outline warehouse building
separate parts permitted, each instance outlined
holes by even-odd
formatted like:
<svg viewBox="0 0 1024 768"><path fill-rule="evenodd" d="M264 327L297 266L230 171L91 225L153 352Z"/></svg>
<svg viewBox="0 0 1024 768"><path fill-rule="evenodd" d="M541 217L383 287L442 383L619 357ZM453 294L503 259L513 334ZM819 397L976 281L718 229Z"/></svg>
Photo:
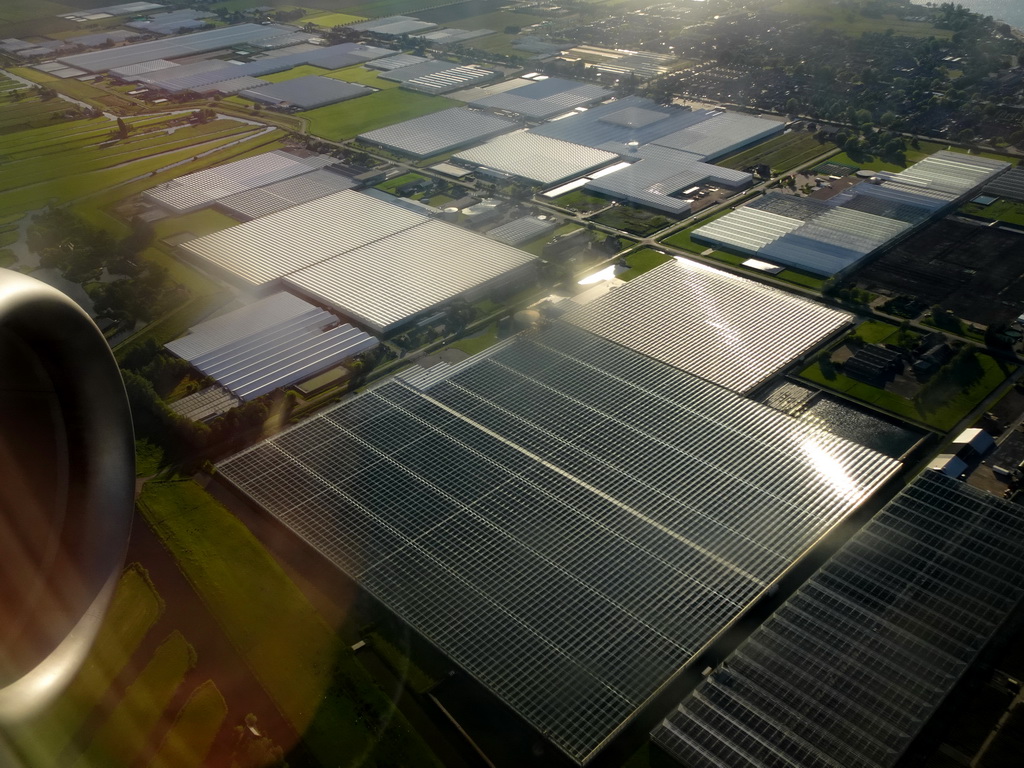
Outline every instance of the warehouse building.
<svg viewBox="0 0 1024 768"><path fill-rule="evenodd" d="M185 175L164 183L143 193L143 198L175 213L183 213L196 210L228 197L316 170L336 162L331 156L316 154L295 154L281 150L270 152Z"/></svg>
<svg viewBox="0 0 1024 768"><path fill-rule="evenodd" d="M563 141L552 139L529 132L520 131L495 138L480 146L457 153L452 159L464 165L523 179L544 185L552 185L572 177L579 176L618 160L616 154Z"/></svg>
<svg viewBox="0 0 1024 768"><path fill-rule="evenodd" d="M684 259L675 259L639 276L563 318L597 335L742 394L746 394L820 344L852 325L853 315L757 282Z"/></svg>
<svg viewBox="0 0 1024 768"><path fill-rule="evenodd" d="M687 192L703 185L714 184L733 190L743 189L752 183L752 174L703 163L696 155L650 144L644 147L630 150L622 156L630 162L627 166L589 180L584 186L585 190L675 215L684 215L690 211L694 200Z"/></svg>
<svg viewBox="0 0 1024 768"><path fill-rule="evenodd" d="M647 99L633 96L606 103L580 113L533 128L532 133L609 151L625 153L632 147L642 147L653 144L669 149L686 152L703 162L709 162L783 132L785 128L783 121L706 109L694 110L676 105L663 106Z"/></svg>
<svg viewBox="0 0 1024 768"><path fill-rule="evenodd" d="M611 96L613 92L599 86L555 77L537 81L524 79L518 87L471 101L468 104L473 107L517 115L527 120L536 121L546 120L580 107L587 107L597 103Z"/></svg>
<svg viewBox="0 0 1024 768"><path fill-rule="evenodd" d="M536 280L534 255L494 242L483 236L350 190L344 191L187 242L181 250L253 289L280 281L315 302L329 307L379 333L390 333L455 299L481 296L496 290L514 290Z"/></svg>
<svg viewBox="0 0 1024 768"><path fill-rule="evenodd" d="M220 464L218 474L295 531L576 762L585 764L669 681L770 588L777 578L899 468L898 462L829 434L650 357L563 322L498 345L453 367L443 363L386 382Z"/></svg>
<svg viewBox="0 0 1024 768"><path fill-rule="evenodd" d="M448 152L489 139L518 128L513 121L479 111L456 107L416 118L362 134L358 138L362 141L396 152L419 158L429 157Z"/></svg>
<svg viewBox="0 0 1024 768"><path fill-rule="evenodd" d="M655 742L683 764L695 768L761 768L768 765L859 768L889 768L897 764L909 745L1024 596L1024 520L1019 507L932 470L926 470L859 532L689 695L652 733Z"/></svg>
<svg viewBox="0 0 1024 768"><path fill-rule="evenodd" d="M240 400L247 401L316 375L355 355L375 348L379 343L377 339L351 325L340 323L335 315L287 293L277 293L230 313L190 328L187 335L166 345L167 350L184 359Z"/></svg>
<svg viewBox="0 0 1024 768"><path fill-rule="evenodd" d="M339 79L314 75L296 78L240 91L239 96L255 101L281 108L293 108L297 110L307 110L344 101L373 93L375 89L362 85L350 83Z"/></svg>
<svg viewBox="0 0 1024 768"><path fill-rule="evenodd" d="M1007 162L941 150L899 173L879 172L872 182L858 184L833 197L817 212L808 209L797 217L774 212L780 209L774 200L741 208L695 230L691 236L697 241L824 277L846 274L872 255L909 234L924 223L953 209L972 197L983 187L1010 167Z"/></svg>

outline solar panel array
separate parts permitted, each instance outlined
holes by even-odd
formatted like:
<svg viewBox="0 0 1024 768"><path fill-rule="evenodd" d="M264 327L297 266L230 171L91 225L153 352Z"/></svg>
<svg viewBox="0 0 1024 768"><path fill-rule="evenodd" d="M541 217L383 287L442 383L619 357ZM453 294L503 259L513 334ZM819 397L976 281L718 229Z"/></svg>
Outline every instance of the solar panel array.
<svg viewBox="0 0 1024 768"><path fill-rule="evenodd" d="M513 121L475 110L457 107L426 115L359 135L360 140L417 157L427 157L451 151L464 146L491 138L501 133L513 130L518 126Z"/></svg>
<svg viewBox="0 0 1024 768"><path fill-rule="evenodd" d="M693 768L759 768L770 765L858 768L882 768L895 765L916 735L1024 595L1024 515L1019 507L929 469L907 487L741 645L652 734L656 742L681 762Z"/></svg>
<svg viewBox="0 0 1024 768"><path fill-rule="evenodd" d="M951 209L1008 168L1008 163L981 157L941 150L897 174L880 172L881 183L860 183L827 200L827 207L817 214L808 209L793 218L773 213L779 207L771 203L739 209L695 230L692 235L697 241L755 256L759 259L826 277L847 272L867 258L937 215ZM789 226L795 220L800 226Z"/></svg>
<svg viewBox="0 0 1024 768"><path fill-rule="evenodd" d="M453 158L465 164L484 167L547 185L578 175L610 163L618 159L615 154L567 142L548 138L524 131L520 131L495 138L480 146L457 153Z"/></svg>
<svg viewBox="0 0 1024 768"><path fill-rule="evenodd" d="M748 392L814 347L852 323L852 315L748 279L687 260L672 260L638 277L565 316L567 320L591 332L740 393Z"/></svg>
<svg viewBox="0 0 1024 768"><path fill-rule="evenodd" d="M895 461L797 422L785 415L568 324L497 346L451 369L440 366L385 383L220 464L220 474L302 536L574 759L583 763L671 677L772 584L779 575L898 467Z"/></svg>

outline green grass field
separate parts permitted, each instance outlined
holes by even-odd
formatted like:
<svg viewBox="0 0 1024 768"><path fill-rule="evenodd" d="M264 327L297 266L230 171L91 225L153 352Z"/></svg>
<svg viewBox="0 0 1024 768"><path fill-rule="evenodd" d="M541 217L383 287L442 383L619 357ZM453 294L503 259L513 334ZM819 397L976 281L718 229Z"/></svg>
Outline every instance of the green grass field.
<svg viewBox="0 0 1024 768"><path fill-rule="evenodd" d="M876 18L861 15L854 10L848 13L841 7L816 0L777 0L770 8L781 13L799 15L818 27L836 30L850 36L858 36L866 32L884 33L890 30L896 35L915 37L934 37L938 39L947 40L952 37L953 31L935 28L930 22L905 21L893 14L883 14Z"/></svg>
<svg viewBox="0 0 1024 768"><path fill-rule="evenodd" d="M325 69L311 65L301 65L284 71L265 75L261 75L260 79L275 83L307 76L325 76L330 73L330 70Z"/></svg>
<svg viewBox="0 0 1024 768"><path fill-rule="evenodd" d="M962 209L964 213L990 220L999 221L1024 227L1024 203L1011 200L1001 199L987 206L983 206L973 203L966 204Z"/></svg>
<svg viewBox="0 0 1024 768"><path fill-rule="evenodd" d="M733 169L741 169L760 164L767 164L777 173L784 173L823 154L827 153L833 145L826 143L819 143L811 133L800 131L791 131L770 139L754 147L716 162L716 164Z"/></svg>
<svg viewBox="0 0 1024 768"><path fill-rule="evenodd" d="M178 630L174 630L156 650L146 666L126 689L124 695L96 731L88 747L74 764L74 768L89 768L100 765L131 765L139 756L185 675L196 663L195 651Z"/></svg>
<svg viewBox="0 0 1024 768"><path fill-rule="evenodd" d="M196 688L182 707L161 743L149 768L178 768L203 765L205 757L228 712L227 705L220 691L212 681L208 680Z"/></svg>
<svg viewBox="0 0 1024 768"><path fill-rule="evenodd" d="M384 697L350 651L325 624L301 592L245 526L193 482L147 483L139 500L139 508L176 559L181 568L246 663L285 716L304 737L307 747L326 765L337 765L341 755L347 764L438 765L431 752Z"/></svg>
<svg viewBox="0 0 1024 768"><path fill-rule="evenodd" d="M629 269L616 275L620 279L628 281L672 259L672 257L649 248L644 248L626 256L625 261Z"/></svg>
<svg viewBox="0 0 1024 768"><path fill-rule="evenodd" d="M468 354L474 354L491 346L498 342L497 327L497 322L492 322L484 330L471 336L452 342L448 347L466 352Z"/></svg>
<svg viewBox="0 0 1024 768"><path fill-rule="evenodd" d="M93 647L78 674L62 695L48 708L12 734L25 753L33 756L30 765L57 765L59 756L85 722L96 703L102 700L112 681L120 674L164 609L164 603L141 568L136 564L128 567L120 579L109 609Z"/></svg>
<svg viewBox="0 0 1024 768"><path fill-rule="evenodd" d="M378 72L366 69L361 65L355 65L330 72L328 76L334 78L350 82L369 86L382 90L387 90L399 87L399 83L380 78Z"/></svg>
<svg viewBox="0 0 1024 768"><path fill-rule="evenodd" d="M349 138L368 131L459 105L459 102L439 96L434 96L398 89L380 91L361 98L304 112L303 116L309 119L311 133L334 141Z"/></svg>
<svg viewBox="0 0 1024 768"><path fill-rule="evenodd" d="M586 192L581 189L577 189L552 199L551 203L561 208L568 210L586 213L602 209L610 205L612 201L607 198L600 197Z"/></svg>
<svg viewBox="0 0 1024 768"><path fill-rule="evenodd" d="M302 25L311 22L325 29L329 29L335 26L345 25L364 20L366 17L358 16L342 13L334 13L316 12L305 17L299 20L298 24Z"/></svg>

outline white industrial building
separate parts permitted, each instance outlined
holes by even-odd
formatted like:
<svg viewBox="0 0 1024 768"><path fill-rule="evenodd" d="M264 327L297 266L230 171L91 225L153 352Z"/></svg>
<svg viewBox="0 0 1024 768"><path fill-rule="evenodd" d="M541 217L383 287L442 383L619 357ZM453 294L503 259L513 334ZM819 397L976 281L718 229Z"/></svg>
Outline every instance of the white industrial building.
<svg viewBox="0 0 1024 768"><path fill-rule="evenodd" d="M469 298L531 282L535 277L535 255L492 241L486 237L351 190L347 190L184 243L182 250L253 288L260 288L280 280L317 303L326 305L380 333L388 333L458 297Z"/></svg>

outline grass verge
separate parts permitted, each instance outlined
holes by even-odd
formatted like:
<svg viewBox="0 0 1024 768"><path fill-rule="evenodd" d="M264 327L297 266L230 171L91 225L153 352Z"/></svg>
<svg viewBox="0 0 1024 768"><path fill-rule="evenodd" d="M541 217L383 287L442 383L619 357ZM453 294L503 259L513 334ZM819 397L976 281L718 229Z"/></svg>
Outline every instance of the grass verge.
<svg viewBox="0 0 1024 768"><path fill-rule="evenodd" d="M14 733L15 739L30 757L29 765L58 765L60 754L79 730L96 704L101 701L113 681L127 664L149 630L156 622L164 610L164 604L144 569L137 562L126 569L119 582L106 617L91 651L78 674L66 690L39 716Z"/></svg>
<svg viewBox="0 0 1024 768"><path fill-rule="evenodd" d="M211 679L196 688L182 707L161 743L149 768L177 768L181 766L201 766L229 710L220 691Z"/></svg>
<svg viewBox="0 0 1024 768"><path fill-rule="evenodd" d="M98 728L90 745L74 764L75 768L88 768L101 765L130 765L138 758L158 724L175 691L196 661L195 651L178 630L174 630L156 650L147 665L127 688L120 702L114 707L109 716Z"/></svg>

